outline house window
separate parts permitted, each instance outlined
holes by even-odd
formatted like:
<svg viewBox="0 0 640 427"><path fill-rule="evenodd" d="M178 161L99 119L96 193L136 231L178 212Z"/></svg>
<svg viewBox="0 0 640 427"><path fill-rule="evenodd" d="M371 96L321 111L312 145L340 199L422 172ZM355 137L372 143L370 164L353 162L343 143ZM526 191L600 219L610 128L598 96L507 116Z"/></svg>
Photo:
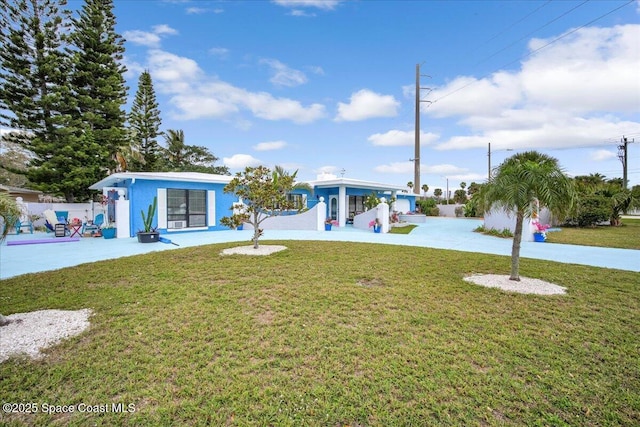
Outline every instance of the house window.
<svg viewBox="0 0 640 427"><path fill-rule="evenodd" d="M299 210L305 208L305 200L302 194L291 194L290 192L287 196L288 201L291 202L294 210Z"/></svg>
<svg viewBox="0 0 640 427"><path fill-rule="evenodd" d="M351 219L355 215L364 212L365 209L364 204L365 197L363 196L349 196L349 216Z"/></svg>
<svg viewBox="0 0 640 427"><path fill-rule="evenodd" d="M206 226L206 190L193 190L167 189L167 213L168 229L174 229L196 227L202 227Z"/></svg>

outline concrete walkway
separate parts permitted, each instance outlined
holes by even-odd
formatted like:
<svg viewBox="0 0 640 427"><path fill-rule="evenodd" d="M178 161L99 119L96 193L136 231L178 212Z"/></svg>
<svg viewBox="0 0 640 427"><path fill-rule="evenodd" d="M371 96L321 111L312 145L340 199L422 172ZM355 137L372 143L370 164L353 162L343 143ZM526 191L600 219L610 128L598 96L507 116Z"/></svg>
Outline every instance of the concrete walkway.
<svg viewBox="0 0 640 427"><path fill-rule="evenodd" d="M252 230L238 231L224 231L177 233L162 235L181 246L162 243L140 244L136 238L119 239L83 238L76 242L7 246L8 241L56 238L50 233L10 235L0 247L0 280L24 274L53 270L85 263L163 250L176 250L183 247L232 242L248 245L252 235ZM472 219L430 218L408 235L377 234L369 230L358 230L351 227L335 228L331 232L319 231L265 231L262 240L306 240L364 242L423 247L510 256L512 241L473 232L475 228L482 224L481 220ZM640 272L640 250L630 250L532 242L522 242L521 257Z"/></svg>

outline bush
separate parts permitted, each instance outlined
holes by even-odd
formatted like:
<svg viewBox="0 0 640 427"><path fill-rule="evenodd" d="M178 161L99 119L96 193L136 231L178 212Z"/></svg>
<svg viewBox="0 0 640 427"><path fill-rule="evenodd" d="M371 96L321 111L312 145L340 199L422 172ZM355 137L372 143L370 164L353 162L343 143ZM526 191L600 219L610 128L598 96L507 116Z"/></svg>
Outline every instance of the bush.
<svg viewBox="0 0 640 427"><path fill-rule="evenodd" d="M440 212L438 207L433 207L425 214L428 216L439 216L439 214Z"/></svg>
<svg viewBox="0 0 640 427"><path fill-rule="evenodd" d="M458 217L462 217L464 214L464 208L463 206L460 206L456 207L454 211L455 211L455 216Z"/></svg>
<svg viewBox="0 0 640 427"><path fill-rule="evenodd" d="M432 208L436 207L436 200L432 199L425 199L423 200L417 200L416 203L420 210L420 212L424 213L428 216Z"/></svg>
<svg viewBox="0 0 640 427"><path fill-rule="evenodd" d="M571 218L567 219L567 224L576 225L580 227L594 227L600 223L608 220L611 213L611 208L609 198L600 195L582 196L577 205L575 214Z"/></svg>

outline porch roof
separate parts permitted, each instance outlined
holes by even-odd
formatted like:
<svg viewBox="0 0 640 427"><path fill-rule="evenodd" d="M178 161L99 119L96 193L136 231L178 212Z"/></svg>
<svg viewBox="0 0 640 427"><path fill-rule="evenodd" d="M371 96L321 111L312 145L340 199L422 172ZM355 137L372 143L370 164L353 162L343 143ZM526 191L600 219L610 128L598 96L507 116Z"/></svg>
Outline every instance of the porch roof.
<svg viewBox="0 0 640 427"><path fill-rule="evenodd" d="M374 190L381 191L396 191L404 196L417 196L414 194L406 192L406 187L396 185L367 181L345 178L334 178L336 179L309 181L307 183L315 188L327 188L343 186L348 187Z"/></svg>
<svg viewBox="0 0 640 427"><path fill-rule="evenodd" d="M197 172L121 172L115 173L90 186L89 189L96 190L100 190L105 187L112 187L119 183L129 180L133 180L137 179L144 180L157 180L185 182L200 182L216 184L228 184L234 177L226 175L219 175Z"/></svg>

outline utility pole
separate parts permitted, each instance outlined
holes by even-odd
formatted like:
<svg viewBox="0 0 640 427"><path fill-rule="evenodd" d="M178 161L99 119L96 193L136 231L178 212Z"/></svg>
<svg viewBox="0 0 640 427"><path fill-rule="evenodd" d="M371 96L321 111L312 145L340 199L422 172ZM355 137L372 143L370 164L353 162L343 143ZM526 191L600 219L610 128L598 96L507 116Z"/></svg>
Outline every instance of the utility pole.
<svg viewBox="0 0 640 427"><path fill-rule="evenodd" d="M488 146L488 182L490 181L491 177L491 144L489 141Z"/></svg>
<svg viewBox="0 0 640 427"><path fill-rule="evenodd" d="M420 86L420 64L416 64L415 98L415 143L414 158L410 160L414 162L414 193L420 195L420 163L421 159L420 148L420 102L431 102L420 99L420 90L425 89L431 90L428 88L424 88Z"/></svg>
<svg viewBox="0 0 640 427"><path fill-rule="evenodd" d="M627 173L628 161L628 155L627 148L629 142L633 143L635 140L628 141L626 137L623 136L622 141L621 139L622 144L618 146L618 157L621 161L623 166L623 188L627 190L628 184L628 177Z"/></svg>

